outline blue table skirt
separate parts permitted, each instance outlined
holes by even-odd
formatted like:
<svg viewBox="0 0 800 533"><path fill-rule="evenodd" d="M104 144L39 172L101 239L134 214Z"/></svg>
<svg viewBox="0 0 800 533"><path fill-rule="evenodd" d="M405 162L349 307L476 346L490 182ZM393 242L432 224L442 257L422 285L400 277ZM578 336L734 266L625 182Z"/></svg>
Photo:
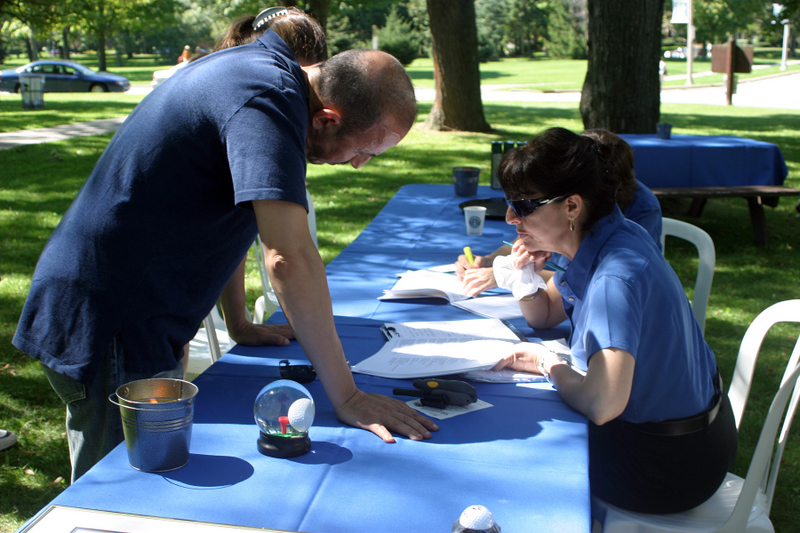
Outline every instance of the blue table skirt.
<svg viewBox="0 0 800 533"><path fill-rule="evenodd" d="M544 523L563 531L589 531L589 505L587 486L586 418L569 408L547 384L527 386L476 384L480 398L495 407L441 421L432 439L421 443L399 438L391 445L364 431L341 425L318 380L306 385L316 402L316 419L310 431L312 452L293 459L276 459L261 455L256 449L258 430L253 418L253 402L263 386L279 377L278 360L286 358L295 363L305 362L305 356L296 341L288 348L236 347L195 381L200 390L196 403L189 465L171 473L151 474L136 471L127 466L127 452L123 444L51 503L55 504L247 526L331 533L361 531L445 531L465 507L478 503L489 507L504 531L529 531L531 524ZM338 316L336 322L346 353L367 355L377 350L384 341L375 321ZM391 396L393 387L410 387L410 381L354 375L361 389Z"/></svg>
<svg viewBox="0 0 800 533"><path fill-rule="evenodd" d="M622 134L622 138L630 144L634 152L636 177L649 187L706 187L717 186L782 185L788 173L784 158L779 148L773 144L740 137L718 136L671 135L671 139L659 139L654 135Z"/></svg>

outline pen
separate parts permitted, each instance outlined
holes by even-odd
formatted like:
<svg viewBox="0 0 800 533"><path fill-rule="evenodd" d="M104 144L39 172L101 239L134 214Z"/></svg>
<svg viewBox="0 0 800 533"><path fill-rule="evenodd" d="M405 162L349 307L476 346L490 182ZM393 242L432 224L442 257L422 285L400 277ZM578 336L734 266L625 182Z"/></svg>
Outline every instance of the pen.
<svg viewBox="0 0 800 533"><path fill-rule="evenodd" d="M466 257L466 258L470 265L474 265L474 257L472 252L471 247L467 246L463 248L463 250Z"/></svg>
<svg viewBox="0 0 800 533"><path fill-rule="evenodd" d="M549 267L551 269L556 270L562 272L566 272L566 269L563 268L552 262L548 260L545 260L545 265ZM503 241L503 243L509 246L513 247L513 244L509 242L505 241Z"/></svg>

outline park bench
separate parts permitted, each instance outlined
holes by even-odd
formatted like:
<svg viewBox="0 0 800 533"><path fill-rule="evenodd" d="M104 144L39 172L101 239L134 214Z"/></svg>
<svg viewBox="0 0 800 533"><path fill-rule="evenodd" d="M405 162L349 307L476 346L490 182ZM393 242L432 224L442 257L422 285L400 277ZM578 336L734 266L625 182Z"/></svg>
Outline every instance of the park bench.
<svg viewBox="0 0 800 533"><path fill-rule="evenodd" d="M756 245L766 245L768 241L768 235L763 205L776 207L781 196L800 196L800 190L783 186L735 186L701 187L651 188L652 192L660 199L673 198L691 198L692 202L688 212L689 216L700 217L707 200L711 198L719 198L740 197L747 199ZM795 207L800 213L800 203Z"/></svg>

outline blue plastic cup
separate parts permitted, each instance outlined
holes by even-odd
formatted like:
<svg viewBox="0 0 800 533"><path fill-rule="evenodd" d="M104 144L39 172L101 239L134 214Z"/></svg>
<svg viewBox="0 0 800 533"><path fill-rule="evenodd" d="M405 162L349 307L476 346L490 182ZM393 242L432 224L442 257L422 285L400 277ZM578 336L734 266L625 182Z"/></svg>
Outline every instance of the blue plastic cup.
<svg viewBox="0 0 800 533"><path fill-rule="evenodd" d="M457 196L466 197L472 197L477 196L478 183L479 179L480 168L476 167L453 167L452 171L456 197Z"/></svg>

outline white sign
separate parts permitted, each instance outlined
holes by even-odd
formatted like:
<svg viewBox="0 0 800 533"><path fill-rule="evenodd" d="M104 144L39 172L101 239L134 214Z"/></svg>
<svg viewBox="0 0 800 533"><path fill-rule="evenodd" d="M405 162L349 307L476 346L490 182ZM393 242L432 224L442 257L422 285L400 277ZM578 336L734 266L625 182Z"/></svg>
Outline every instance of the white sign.
<svg viewBox="0 0 800 533"><path fill-rule="evenodd" d="M673 24L689 24L689 0L673 0L672 18L670 22Z"/></svg>

